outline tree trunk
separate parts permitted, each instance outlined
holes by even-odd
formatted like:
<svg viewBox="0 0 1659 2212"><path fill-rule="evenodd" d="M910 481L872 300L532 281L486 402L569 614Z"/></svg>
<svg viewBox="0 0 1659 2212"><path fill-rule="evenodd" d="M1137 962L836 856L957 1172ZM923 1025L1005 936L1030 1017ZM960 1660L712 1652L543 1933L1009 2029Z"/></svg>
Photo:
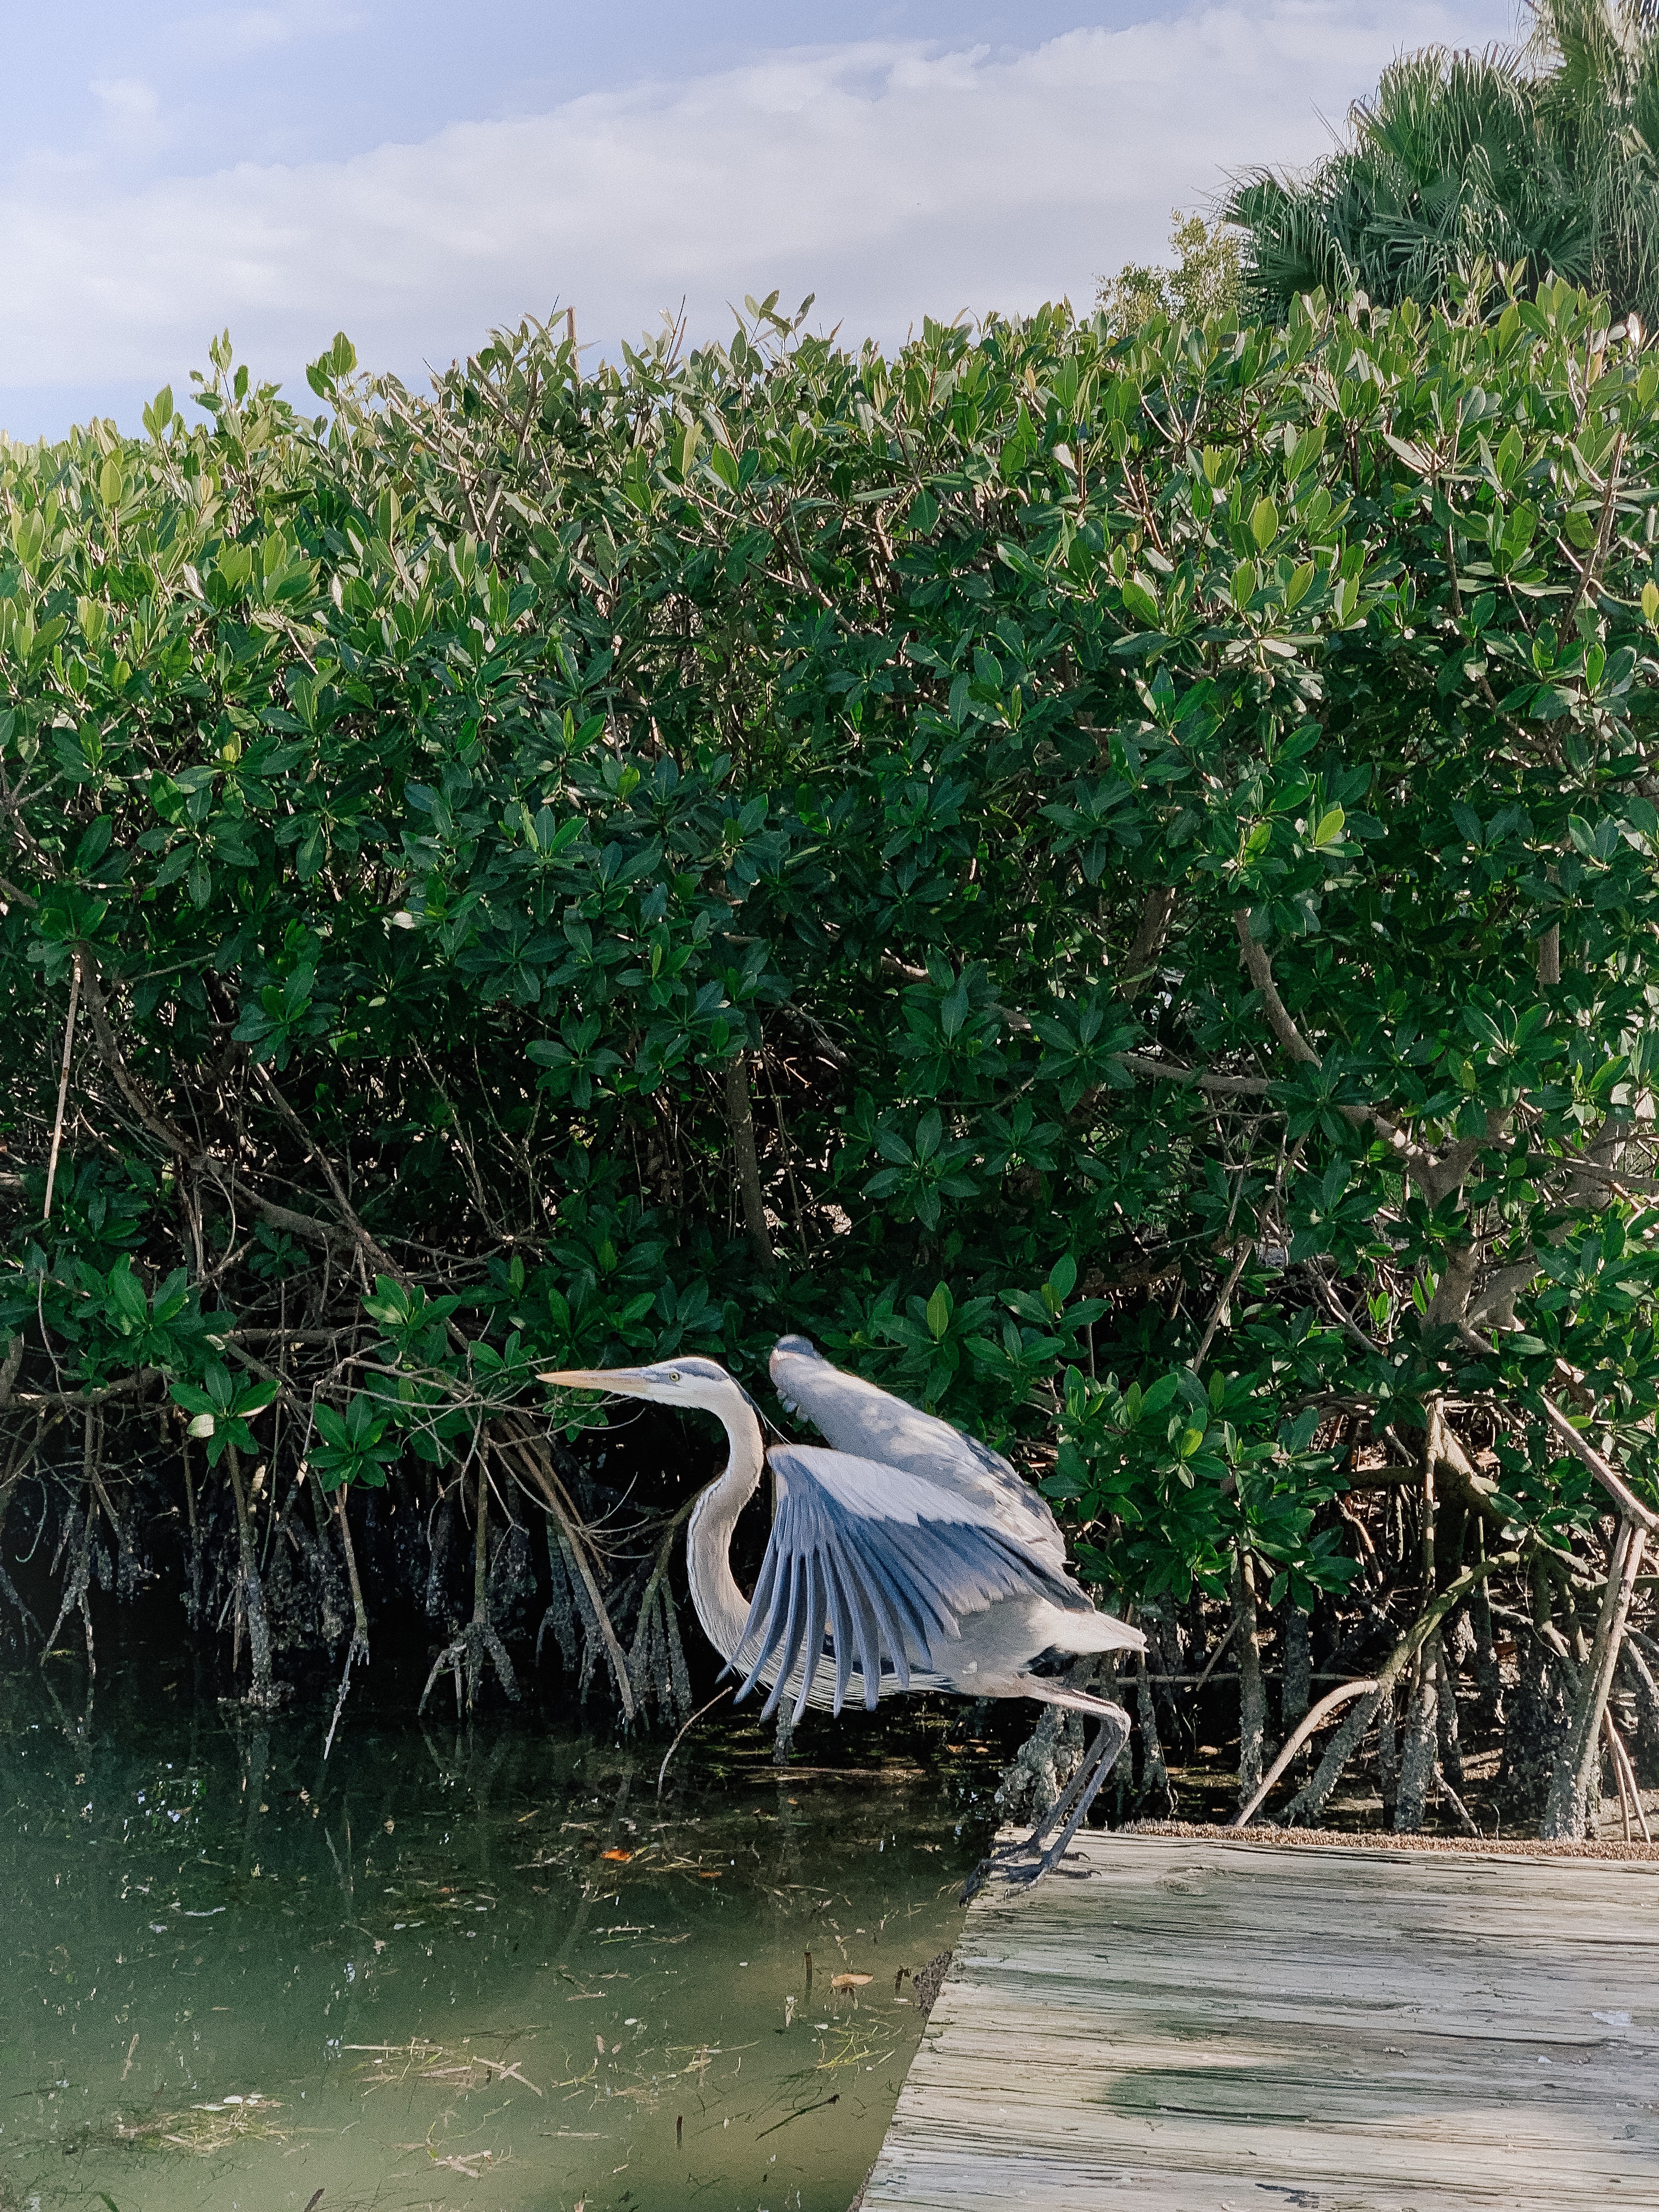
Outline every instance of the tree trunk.
<svg viewBox="0 0 1659 2212"><path fill-rule="evenodd" d="M1282 1732L1287 1738L1309 1710L1311 1695L1311 1654L1309 1616L1299 1607L1290 1604L1285 1610L1283 1638L1283 1671L1280 1718Z"/></svg>
<svg viewBox="0 0 1659 2212"><path fill-rule="evenodd" d="M1639 1717L1638 1745L1650 1760L1659 1754L1659 1686L1648 1663L1636 1646L1634 1637L1627 1635L1623 1656L1633 1682Z"/></svg>
<svg viewBox="0 0 1659 2212"><path fill-rule="evenodd" d="M1068 1709L1049 1705L1003 1771L994 1795L1006 1821L1036 1823L1055 1805L1080 1761L1085 1746L1080 1716Z"/></svg>
<svg viewBox="0 0 1659 2212"><path fill-rule="evenodd" d="M1464 1781L1461 1745L1460 1719L1455 1691L1455 1675L1443 1636L1437 1653L1436 1674L1440 1761L1445 1778L1454 1789L1461 1790ZM1461 1624L1465 1616L1456 1616Z"/></svg>
<svg viewBox="0 0 1659 2212"><path fill-rule="evenodd" d="M199 1624L202 1608L202 1587L204 1563L198 1523L195 1489L191 1475L188 1437L182 1437L180 1444L190 1544L190 1577L185 1599L186 1620L193 1631Z"/></svg>
<svg viewBox="0 0 1659 2212"><path fill-rule="evenodd" d="M1391 1689L1382 1695L1376 1705L1379 1790L1383 1820L1392 1826L1398 1802L1400 1775L1400 1756L1395 1698Z"/></svg>
<svg viewBox="0 0 1659 2212"><path fill-rule="evenodd" d="M1558 1758L1539 1832L1542 1839L1578 1840L1586 1835L1598 1799L1603 1713L1622 1649L1626 1620L1640 1570L1645 1540L1643 1531L1624 1520L1610 1561L1589 1662L1583 1668L1572 1719Z"/></svg>
<svg viewBox="0 0 1659 2212"><path fill-rule="evenodd" d="M1429 1786L1434 1776L1439 1641L1437 1634L1430 1638L1419 1652L1407 1699L1407 1712L1401 1747L1399 1782L1393 1821L1395 1833L1415 1833L1422 1831Z"/></svg>
<svg viewBox="0 0 1659 2212"><path fill-rule="evenodd" d="M488 1624L488 1528L489 1489L486 1452L482 1447L477 1453L478 1465L475 1512L474 1598L472 1628L480 1633ZM483 1675L482 1655L476 1644L470 1646L466 1672L466 1705L469 1712L474 1710Z"/></svg>
<svg viewBox="0 0 1659 2212"><path fill-rule="evenodd" d="M1259 1789L1267 1762L1265 1686L1261 1670L1257 1611L1252 1562L1243 1545L1235 1547L1233 1597L1239 1624L1234 1636L1239 1659L1240 1698L1239 1807L1242 1811Z"/></svg>
<svg viewBox="0 0 1659 2212"><path fill-rule="evenodd" d="M1489 1592L1483 1582L1472 1595L1468 1616L1474 1637L1473 1668L1476 1685L1475 1717L1479 1726L1491 1730L1502 1726L1502 1678L1496 1651Z"/></svg>
<svg viewBox="0 0 1659 2212"><path fill-rule="evenodd" d="M769 1276L775 1264L760 1177L747 1069L748 1053L741 1050L725 1065L725 1097L744 1231L755 1263L763 1276Z"/></svg>
<svg viewBox="0 0 1659 2212"><path fill-rule="evenodd" d="M1147 1610L1139 1616L1147 1636L1150 1675L1173 1678L1182 1671L1186 1642L1182 1622L1174 1613L1158 1613ZM1159 1701L1159 1733L1175 1733L1180 1723L1177 1684L1172 1680L1153 1681L1153 1692Z"/></svg>
<svg viewBox="0 0 1659 2212"><path fill-rule="evenodd" d="M256 1542L240 1474L239 1457L235 1446L228 1443L226 1451L236 1514L242 1595L248 1634L252 1674L251 1703L261 1710L270 1710L274 1701L270 1634L258 1564Z"/></svg>
<svg viewBox="0 0 1659 2212"><path fill-rule="evenodd" d="M1498 1807L1502 1820L1514 1829L1535 1826L1544 1810L1551 1776L1571 1716L1567 1702L1571 1661L1560 1656L1565 1647L1553 1621L1551 1586L1547 1569L1542 1560L1534 1560L1532 1571L1532 1629L1517 1638L1517 1683L1508 1698L1498 1790Z"/></svg>
<svg viewBox="0 0 1659 2212"><path fill-rule="evenodd" d="M1139 1788L1142 1801L1156 1801L1167 1814L1173 1811L1173 1796L1163 1753L1153 1694L1143 1652L1135 1654L1135 1682L1136 1710L1142 1737L1143 1765Z"/></svg>
<svg viewBox="0 0 1659 2212"><path fill-rule="evenodd" d="M1173 887L1155 885L1147 892L1134 938L1125 952L1121 968L1120 995L1129 1001L1139 996L1152 979L1167 934L1176 896Z"/></svg>

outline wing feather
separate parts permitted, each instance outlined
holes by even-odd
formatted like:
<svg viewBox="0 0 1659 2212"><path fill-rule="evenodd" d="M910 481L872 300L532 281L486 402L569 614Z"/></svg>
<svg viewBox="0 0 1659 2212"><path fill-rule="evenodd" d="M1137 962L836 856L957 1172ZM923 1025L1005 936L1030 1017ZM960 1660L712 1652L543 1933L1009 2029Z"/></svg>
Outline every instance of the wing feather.
<svg viewBox="0 0 1659 2212"><path fill-rule="evenodd" d="M780 1338L770 1359L770 1375L783 1405L805 1414L835 1449L915 1474L987 1509L1022 1547L1062 1577L1067 1570L1064 1540L1045 1500L1001 1455L971 1436L824 1359L805 1337ZM1089 1609L1089 1600L1070 1583L1063 1602L1073 1609Z"/></svg>
<svg viewBox="0 0 1659 2212"><path fill-rule="evenodd" d="M833 1709L837 1714L842 1711L849 1685L853 1665L852 1638L842 1632L832 1636L836 1675ZM851 1596L841 1572L840 1562L831 1554L825 1559L826 1577L830 1605L830 1621L842 1623L850 1616Z"/></svg>
<svg viewBox="0 0 1659 2212"><path fill-rule="evenodd" d="M884 1594L896 1617L903 1662L898 1668L903 1686L908 1687L908 1675L910 1663L921 1672L933 1672L933 1645L940 1641L939 1620L917 1606L903 1586L903 1577L891 1572L884 1562L876 1559L870 1562L869 1572Z"/></svg>
<svg viewBox="0 0 1659 2212"><path fill-rule="evenodd" d="M759 1654L738 1694L738 1700L747 1694L759 1677L765 1654L775 1650L787 1620L786 1604L792 1577L790 1555L769 1545L739 1650L747 1649L750 1634L759 1626L764 1611L765 1623L757 1648Z"/></svg>
<svg viewBox="0 0 1659 2212"><path fill-rule="evenodd" d="M800 1652L805 1626L802 1601L805 1586L813 1576L817 1563L812 1555L798 1553L788 1561L790 1601L778 1649L776 1680L761 1716L769 1718L775 1710Z"/></svg>
<svg viewBox="0 0 1659 2212"><path fill-rule="evenodd" d="M770 1454L775 1491L773 1529L739 1645L750 1664L739 1698L763 1680L773 1686L763 1715L770 1715L799 1674L793 1711L804 1712L823 1662L833 1663L833 1710L841 1711L855 1672L860 1676L865 1704L875 1707L884 1678L908 1689L914 1672L935 1673L939 1649L959 1638L963 1618L1005 1598L1036 1595L1060 1604L1076 1601L1075 1588L1023 1547L987 1508L909 1472L842 1453L807 1447L778 1446Z"/></svg>
<svg viewBox="0 0 1659 2212"><path fill-rule="evenodd" d="M809 1564L809 1608L804 1648L808 1654L823 1654L829 1599L826 1563L816 1556ZM806 1709L812 1678L817 1670L816 1663L803 1671L801 1687L793 1709L793 1722L798 1724Z"/></svg>
<svg viewBox="0 0 1659 2212"><path fill-rule="evenodd" d="M869 1702L867 1685L880 1679L879 1631L865 1584L855 1571L854 1563L841 1552L833 1553L847 1601L847 1613L839 1620L832 1619L831 1633L838 1644L844 1637L857 1654L854 1662L866 1686L866 1704Z"/></svg>

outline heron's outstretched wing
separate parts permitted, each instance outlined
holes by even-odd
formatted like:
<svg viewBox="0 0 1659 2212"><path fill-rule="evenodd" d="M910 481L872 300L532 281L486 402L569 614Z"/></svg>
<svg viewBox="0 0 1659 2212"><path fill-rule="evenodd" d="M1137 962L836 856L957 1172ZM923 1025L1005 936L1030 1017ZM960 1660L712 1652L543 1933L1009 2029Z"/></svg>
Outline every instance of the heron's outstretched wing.
<svg viewBox="0 0 1659 2212"><path fill-rule="evenodd" d="M769 1363L772 1380L785 1407L803 1413L835 1449L913 1474L986 1508L1019 1543L1060 1575L1067 1564L1064 1540L1046 1504L1004 1456L936 1416L924 1413L860 1376L841 1370L822 1357L806 1337L791 1336L779 1340ZM1073 1584L1065 1602L1075 1607L1088 1603Z"/></svg>
<svg viewBox="0 0 1659 2212"><path fill-rule="evenodd" d="M988 1510L904 1470L843 1453L809 1447L777 1446L769 1455L775 1478L775 1523L738 1652L750 1668L739 1698L765 1674L774 1684L762 1717L772 1713L798 1666L801 1671L794 1717L805 1710L818 1668L827 1658L835 1669L834 1711L840 1712L854 1667L861 1674L866 1706L875 1707L884 1671L908 1689L912 1671L936 1672L935 1649L958 1638L962 1619L1003 1598L1036 1595L1060 1604L1075 1601L1076 1589L1025 1550Z"/></svg>

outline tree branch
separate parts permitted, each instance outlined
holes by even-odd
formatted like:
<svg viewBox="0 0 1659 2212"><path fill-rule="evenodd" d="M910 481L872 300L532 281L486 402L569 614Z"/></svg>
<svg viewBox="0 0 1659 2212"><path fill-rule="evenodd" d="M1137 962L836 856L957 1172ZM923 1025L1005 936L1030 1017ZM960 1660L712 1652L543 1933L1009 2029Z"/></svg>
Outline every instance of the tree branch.
<svg viewBox="0 0 1659 2212"><path fill-rule="evenodd" d="M1418 1176L1435 1201L1462 1184L1474 1158L1493 1140L1489 1137L1460 1139L1438 1157L1408 1137L1394 1121L1374 1107L1338 1103L1336 1109L1354 1127L1372 1128L1389 1146L1398 1160ZM1321 1056L1302 1035L1279 993L1267 949L1250 934L1249 909L1238 909L1234 917L1243 962L1276 1038L1288 1056L1303 1065L1321 1066Z"/></svg>
<svg viewBox="0 0 1659 2212"><path fill-rule="evenodd" d="M1267 1078L1225 1075L1194 1068L1136 1052L1127 1052L1113 1056L1129 1073L1149 1079L1190 1085L1212 1094L1261 1097L1273 1088Z"/></svg>
<svg viewBox="0 0 1659 2212"><path fill-rule="evenodd" d="M276 1085L269 1069L260 1065L258 1070L270 1098L323 1175L353 1241L377 1270L407 1287L411 1279L366 1228L351 1205L335 1168Z"/></svg>
<svg viewBox="0 0 1659 2212"><path fill-rule="evenodd" d="M1659 1535L1659 1515L1643 1504L1609 1462L1583 1436L1546 1392L1538 1392L1546 1422L1554 1435L1585 1465L1619 1508L1620 1512L1650 1536ZM1497 1347L1466 1324L1460 1325L1458 1334L1473 1348L1489 1357L1496 1356Z"/></svg>
<svg viewBox="0 0 1659 2212"><path fill-rule="evenodd" d="M726 1062L724 1075L725 1103L744 1232L755 1265L764 1277L771 1275L775 1257L767 1223L760 1176L747 1072L748 1053L742 1049Z"/></svg>
<svg viewBox="0 0 1659 2212"><path fill-rule="evenodd" d="M1156 885L1148 890L1136 933L1120 964L1119 996L1130 1002L1142 992L1154 974L1158 959L1165 941L1175 902L1174 886Z"/></svg>

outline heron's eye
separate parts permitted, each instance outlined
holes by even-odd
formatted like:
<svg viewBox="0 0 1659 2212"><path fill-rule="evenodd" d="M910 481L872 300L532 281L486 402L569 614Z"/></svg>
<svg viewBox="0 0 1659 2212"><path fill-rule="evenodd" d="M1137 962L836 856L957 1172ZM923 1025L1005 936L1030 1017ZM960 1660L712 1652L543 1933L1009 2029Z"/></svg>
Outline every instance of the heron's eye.
<svg viewBox="0 0 1659 2212"><path fill-rule="evenodd" d="M683 1380L682 1376L678 1370L671 1370L669 1378L672 1382L678 1384Z"/></svg>

